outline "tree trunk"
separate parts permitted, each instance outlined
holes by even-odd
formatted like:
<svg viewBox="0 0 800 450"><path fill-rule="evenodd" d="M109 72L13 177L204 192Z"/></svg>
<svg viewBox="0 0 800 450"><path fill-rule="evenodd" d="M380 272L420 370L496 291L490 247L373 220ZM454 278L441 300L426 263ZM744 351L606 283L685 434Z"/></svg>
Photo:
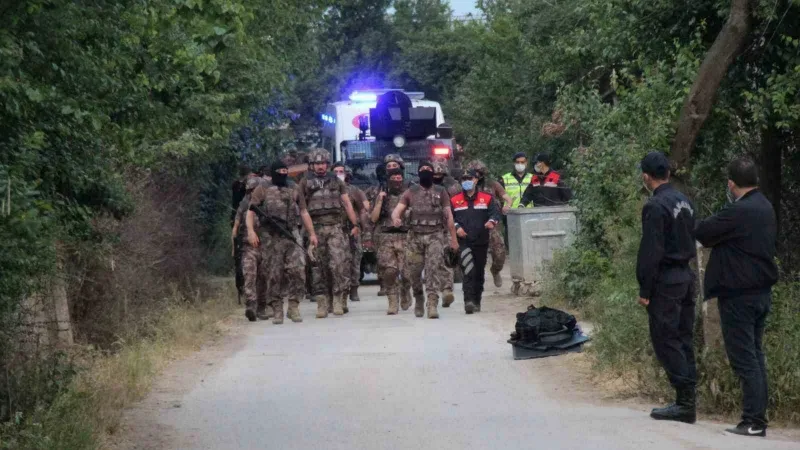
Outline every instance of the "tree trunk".
<svg viewBox="0 0 800 450"><path fill-rule="evenodd" d="M671 154L672 161L678 170L687 167L698 135L713 106L717 90L732 63L739 54L749 32L750 26L750 12L748 0L732 0L730 13L728 19L709 50L700 67L691 89L685 101L679 118L676 132L672 143Z"/></svg>
<svg viewBox="0 0 800 450"><path fill-rule="evenodd" d="M783 136L781 131L770 125L762 133L761 145L759 158L759 185L760 189L773 205L778 221L780 225L780 213L782 173L782 151L784 144Z"/></svg>

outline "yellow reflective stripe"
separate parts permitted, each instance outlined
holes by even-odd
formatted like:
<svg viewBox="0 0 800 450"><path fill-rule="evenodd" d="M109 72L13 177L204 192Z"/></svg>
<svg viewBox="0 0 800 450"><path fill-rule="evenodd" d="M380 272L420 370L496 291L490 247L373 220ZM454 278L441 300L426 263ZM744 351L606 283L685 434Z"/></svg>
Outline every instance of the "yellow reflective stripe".
<svg viewBox="0 0 800 450"><path fill-rule="evenodd" d="M525 190L532 180L532 174L527 174L520 183L512 173L508 173L503 176L503 180L506 192L512 200L511 208L518 208Z"/></svg>

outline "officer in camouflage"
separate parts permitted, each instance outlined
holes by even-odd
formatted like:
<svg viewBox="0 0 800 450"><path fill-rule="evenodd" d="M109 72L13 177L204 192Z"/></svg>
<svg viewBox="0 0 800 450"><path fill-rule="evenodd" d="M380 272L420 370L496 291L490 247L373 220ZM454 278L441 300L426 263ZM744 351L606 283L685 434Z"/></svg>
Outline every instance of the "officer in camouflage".
<svg viewBox="0 0 800 450"><path fill-rule="evenodd" d="M448 163L446 159L442 157L437 157L432 160L434 171L433 184L444 187L447 191L449 196L453 196L459 193L461 189L460 183L450 176L449 172ZM444 286L442 292L442 306L448 308L454 301L454 272L455 268L450 268L444 265L443 269L447 274L444 280ZM448 246L448 236L442 233L443 242L443 246Z"/></svg>
<svg viewBox="0 0 800 450"><path fill-rule="evenodd" d="M312 280L312 292L317 303L317 318L325 318L328 314L328 303L332 302L334 315L340 316L344 314L343 293L348 290L349 284L347 257L349 250L348 237L342 232L342 209L346 213L352 227L349 235L357 237L360 233L357 217L345 184L328 171L330 163L330 154L326 149L316 148L309 153L309 160L314 173L299 182L298 187L299 192L303 197L314 226L314 234L309 235L309 240L321 269L319 277Z"/></svg>
<svg viewBox="0 0 800 450"><path fill-rule="evenodd" d="M398 313L398 304L405 312L411 304L410 284L408 276L404 275L405 267L405 253L407 244L408 228L408 222L405 217L399 227L394 226L391 215L405 192L408 188L404 181L404 172L399 169L393 169L388 172L387 189L379 192L374 204L370 218L380 232L382 237L377 249L380 274L385 283L388 299L387 315L394 315Z"/></svg>
<svg viewBox="0 0 800 450"><path fill-rule="evenodd" d="M305 292L305 253L297 242L297 236L292 232L301 221L307 233L313 236L314 230L311 218L306 207L305 200L294 187L289 185L287 166L279 160L271 166L270 173L272 184L258 186L251 195L247 220L248 232L255 223L257 214L266 214L260 222L269 238L261 243L265 250L263 267L266 273L270 304L274 313L273 324L282 324L284 320L283 299L288 298L288 318L294 322L303 322L299 309L299 303Z"/></svg>
<svg viewBox="0 0 800 450"><path fill-rule="evenodd" d="M375 203L380 192L387 190L387 172L391 170L399 170L403 172L405 179L405 170L404 161L400 155L396 154L389 154L384 159L384 165L376 168L376 175L378 175L379 184L368 188L365 192L367 199L371 204ZM381 227L373 227L371 240L375 248L381 247L380 240L382 236ZM380 258L378 261L378 279L380 286L377 296L382 296L386 295L385 283L382 277L382 272ZM404 181L404 185L408 187L408 182ZM402 272L399 275L404 276Z"/></svg>
<svg viewBox="0 0 800 450"><path fill-rule="evenodd" d="M353 208L360 220L362 230L366 230L370 228L369 218L368 220L369 202L364 192L356 186L350 184L352 180L352 169L338 162L333 167L333 171L336 176L346 184ZM358 288L360 284L361 266L361 262L363 254L361 235L356 237L350 236L349 243L348 265L350 269L348 273L349 281L349 290L344 292L343 302L345 306L345 312L347 312L347 299L348 293L350 301L360 301L358 294ZM343 222L345 234L349 231L349 222L345 216Z"/></svg>
<svg viewBox="0 0 800 450"><path fill-rule="evenodd" d="M468 165L467 170L474 169L479 176L478 187L479 190L491 194L498 201L502 201L502 214L506 215L513 201L507 193L501 184L496 181L488 179L488 168L481 160L473 160ZM492 258L492 264L490 268L493 277L493 281L496 287L502 287L502 278L500 273L505 264L506 256L506 248L502 236L498 227L491 229L489 247L489 253Z"/></svg>
<svg viewBox="0 0 800 450"><path fill-rule="evenodd" d="M427 305L429 319L438 319L438 293L444 289L444 278L448 275L444 270L443 256L444 252L442 233L450 232L450 247L454 250L459 250L450 205L449 196L444 187L433 184L434 167L428 162L421 162L419 166L419 185L414 185L405 192L392 213L392 219L394 227L402 227L405 210L411 208L410 221L411 231L406 252L406 261L415 297L415 315L421 318ZM425 290L427 294L427 304L423 305L424 300L421 282L423 269L425 273Z"/></svg>
<svg viewBox="0 0 800 450"><path fill-rule="evenodd" d="M245 316L251 321L266 320L273 316L273 311L267 302L267 277L263 263L266 247L263 241L265 237L259 221L251 221L248 212L252 194L257 188L267 184L259 177L253 177L247 180L247 191L237 211L237 221L241 233L246 234L247 238L242 240L242 262L244 281L244 290L246 302Z"/></svg>

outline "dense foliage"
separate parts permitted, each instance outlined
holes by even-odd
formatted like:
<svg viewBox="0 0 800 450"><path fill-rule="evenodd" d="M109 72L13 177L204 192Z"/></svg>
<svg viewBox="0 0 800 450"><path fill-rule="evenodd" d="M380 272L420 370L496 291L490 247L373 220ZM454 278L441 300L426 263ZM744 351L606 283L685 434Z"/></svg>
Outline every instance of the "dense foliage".
<svg viewBox="0 0 800 450"><path fill-rule="evenodd" d="M29 0L0 2L4 25L0 32L0 293L0 349L3 364L13 361L19 376L7 376L0 397L0 419L23 423L32 411L45 406L59 393L52 383L34 403L20 402L26 370L15 354L22 300L42 290L54 272L66 279L79 342L106 346L119 338L121 321L146 334L136 310L158 312L170 291L194 292L200 272L229 270L227 239L228 193L238 159L262 165L282 151L315 145L321 107L355 88L393 86L422 91L440 102L469 154L487 160L497 176L508 170L512 153L548 151L573 187L582 227L578 241L556 266L554 292L597 313L604 362L652 361L647 348L615 348L611 342L646 342L608 334L619 323L644 324L626 302L635 295L631 267L639 233L638 216L643 199L635 164L648 149L668 150L683 101L710 46L722 28L730 6L728 0L478 0L481 17L455 19L446 0L316 0L296 3L279 0ZM761 163L763 188L780 213L780 261L784 273L778 311L770 329L770 347L798 356L797 308L791 305L794 273L800 269L800 252L789 244L800 236L800 153L795 142L800 125L800 4L795 0L751 3L751 24L743 51L731 66L680 181L707 216L724 202L724 165L734 155L751 154ZM783 410L799 409L797 372L787 371L773 400ZM720 405L734 385L708 374L706 386ZM70 372L52 369L48 379L64 379Z"/></svg>

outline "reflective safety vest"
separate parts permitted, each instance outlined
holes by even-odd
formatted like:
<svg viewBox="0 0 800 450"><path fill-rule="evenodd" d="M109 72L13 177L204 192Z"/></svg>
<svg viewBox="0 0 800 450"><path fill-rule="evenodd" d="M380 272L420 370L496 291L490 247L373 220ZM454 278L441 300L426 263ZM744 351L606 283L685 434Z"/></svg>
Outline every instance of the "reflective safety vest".
<svg viewBox="0 0 800 450"><path fill-rule="evenodd" d="M509 172L502 177L506 193L508 194L512 201L511 208L517 208L527 187L532 181L532 174L527 172L522 181L518 181L514 174L514 173Z"/></svg>

